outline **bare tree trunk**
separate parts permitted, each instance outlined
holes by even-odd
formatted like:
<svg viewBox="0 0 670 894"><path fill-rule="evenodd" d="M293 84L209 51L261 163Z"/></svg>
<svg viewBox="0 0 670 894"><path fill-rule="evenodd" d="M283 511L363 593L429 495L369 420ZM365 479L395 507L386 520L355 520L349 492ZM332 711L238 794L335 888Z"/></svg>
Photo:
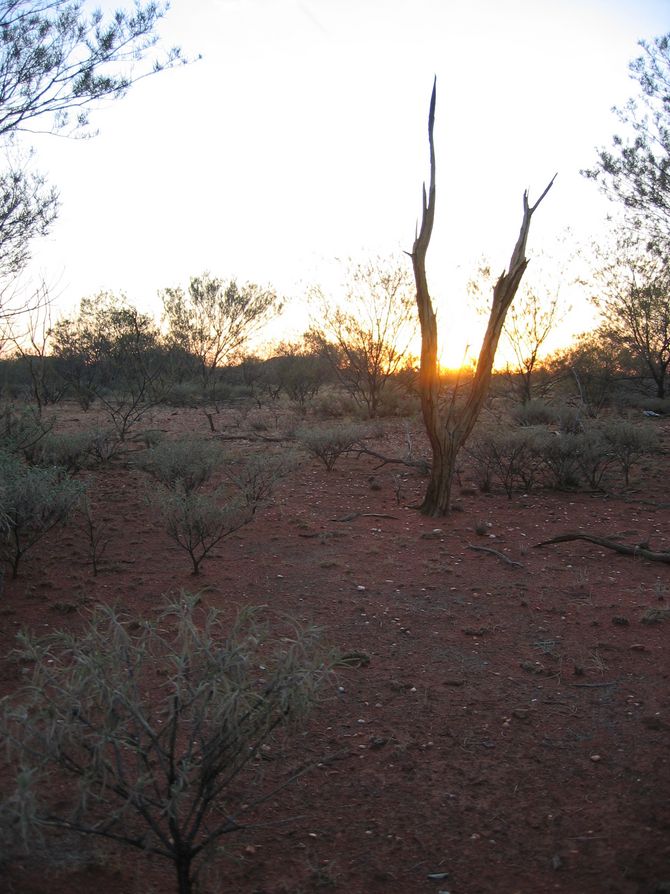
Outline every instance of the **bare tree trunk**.
<svg viewBox="0 0 670 894"><path fill-rule="evenodd" d="M422 412L432 452L432 475L420 510L428 516L441 516L449 513L452 483L458 454L472 430L488 393L493 363L507 312L511 305L528 263L525 252L532 215L553 184L554 176L536 203L530 207L526 191L523 196L523 218L520 232L510 260L509 269L501 274L493 290L493 298L486 332L482 342L475 374L464 402L458 404L454 398L446 408L440 408L438 400L439 373L438 360L438 341L436 317L428 287L425 265L426 256L432 233L435 210L435 156L433 135L436 98L436 82L431 97L428 127L430 158L430 179L428 193L424 184L421 228L416 235L411 255L416 285L416 297L422 340L419 380Z"/></svg>

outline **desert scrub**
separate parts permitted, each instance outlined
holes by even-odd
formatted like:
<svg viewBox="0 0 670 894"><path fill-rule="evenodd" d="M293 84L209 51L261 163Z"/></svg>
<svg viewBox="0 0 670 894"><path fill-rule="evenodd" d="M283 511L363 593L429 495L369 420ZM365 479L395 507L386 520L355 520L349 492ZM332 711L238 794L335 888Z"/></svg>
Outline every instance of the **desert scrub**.
<svg viewBox="0 0 670 894"><path fill-rule="evenodd" d="M94 450L94 445L99 433L94 432L60 433L48 432L35 444L24 450L25 457L33 464L45 467L56 466L64 468L71 474L75 474L91 463Z"/></svg>
<svg viewBox="0 0 670 894"><path fill-rule="evenodd" d="M0 451L9 454L21 454L35 447L52 427L52 423L41 418L33 411L29 409L18 411L10 405L0 408Z"/></svg>
<svg viewBox="0 0 670 894"><path fill-rule="evenodd" d="M327 471L331 471L340 457L350 451L365 435L366 431L363 427L356 425L346 425L342 424L310 429L302 429L297 432L297 437L302 446L311 454L321 460Z"/></svg>
<svg viewBox="0 0 670 894"><path fill-rule="evenodd" d="M68 477L64 470L53 467L41 468L28 466L14 456L0 455L0 470L2 511L8 529L0 547L3 559L11 567L12 577L16 578L21 558L55 526L66 521L79 502L85 489L83 484Z"/></svg>
<svg viewBox="0 0 670 894"><path fill-rule="evenodd" d="M168 534L190 557L193 575L199 575L201 562L219 542L251 521L253 517L253 511L251 507L221 491L211 494L204 494L197 491L188 491L178 488L174 490L164 490L155 495L154 499L159 509Z"/></svg>
<svg viewBox="0 0 670 894"><path fill-rule="evenodd" d="M106 837L171 861L179 894L191 894L203 858L224 835L268 820L269 806L292 779L279 764L271 768L257 760L262 748L300 728L332 666L320 643L318 631L282 619L273 630L260 609L243 609L231 625L215 610L202 607L197 596L183 592L165 605L156 621L126 616L110 606L98 606L81 633L56 632L43 639L20 636L21 658L31 664L31 677L17 694L4 702L0 730L17 771L16 791L6 802L29 848L39 832L55 828ZM64 795L53 798L54 785L67 781Z"/></svg>
<svg viewBox="0 0 670 894"><path fill-rule="evenodd" d="M490 492L494 478L501 484L509 499L517 487L522 486L527 493L534 485L538 470L536 452L531 448L537 430L525 428L521 429L482 428L477 431L465 451L471 458L475 479L483 492Z"/></svg>
<svg viewBox="0 0 670 894"><path fill-rule="evenodd" d="M543 401L537 399L533 399L522 404L516 408L513 415L516 422L522 426L536 426L549 424L556 419L556 411Z"/></svg>
<svg viewBox="0 0 670 894"><path fill-rule="evenodd" d="M225 475L238 490L245 506L254 514L259 505L267 502L272 496L276 483L291 472L297 466L298 458L294 451L281 454L257 453L247 456L227 457L225 468Z"/></svg>
<svg viewBox="0 0 670 894"><path fill-rule="evenodd" d="M619 420L605 423L602 428L602 434L615 461L620 467L624 477L625 486L629 484L631 467L643 456L658 450L658 439L656 431L649 424L635 424L627 421Z"/></svg>
<svg viewBox="0 0 670 894"><path fill-rule="evenodd" d="M535 434L532 443L534 452L547 473L550 485L560 490L576 488L580 482L580 449L582 436L577 434L555 432L551 431L542 431Z"/></svg>
<svg viewBox="0 0 670 894"><path fill-rule="evenodd" d="M223 456L220 446L213 441L196 438L186 438L178 440L163 440L142 453L135 463L166 488L173 490L179 489L188 493L195 491L208 481L217 467L221 465Z"/></svg>
<svg viewBox="0 0 670 894"><path fill-rule="evenodd" d="M601 488L604 475L613 464L615 460L610 444L599 427L591 425L579 436L578 445L578 465L589 486L596 490Z"/></svg>

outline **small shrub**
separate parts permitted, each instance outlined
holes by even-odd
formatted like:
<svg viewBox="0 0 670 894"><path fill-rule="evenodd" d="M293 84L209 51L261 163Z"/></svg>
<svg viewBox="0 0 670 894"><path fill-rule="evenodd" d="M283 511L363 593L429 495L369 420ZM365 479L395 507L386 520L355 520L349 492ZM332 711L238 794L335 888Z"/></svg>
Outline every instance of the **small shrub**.
<svg viewBox="0 0 670 894"><path fill-rule="evenodd" d="M2 546L5 561L11 566L13 579L17 576L20 561L24 555L55 526L66 521L84 493L84 485L67 477L62 469L29 467L14 457L0 454L0 478L2 482L2 511L7 521L8 531L6 539Z"/></svg>
<svg viewBox="0 0 670 894"><path fill-rule="evenodd" d="M550 424L555 418L555 411L547 404L541 400L533 399L521 405L516 408L513 415L518 424L522 426L537 426Z"/></svg>
<svg viewBox="0 0 670 894"><path fill-rule="evenodd" d="M250 509L253 514L258 506L271 498L275 484L292 470L297 463L297 457L292 454L279 455L275 454L254 454L250 456L243 456L239 460L226 463L226 474L229 479L240 491L245 506Z"/></svg>
<svg viewBox="0 0 670 894"><path fill-rule="evenodd" d="M111 429L105 429L96 432L91 441L90 454L95 465L107 466L110 462L118 456L122 449L123 445L117 433Z"/></svg>
<svg viewBox="0 0 670 894"><path fill-rule="evenodd" d="M11 406L5 406L0 412L0 451L9 454L21 454L34 448L45 436L51 427L51 423L46 422L37 415L33 410L27 409L18 412Z"/></svg>
<svg viewBox="0 0 670 894"><path fill-rule="evenodd" d="M580 470L592 488L597 489L601 487L602 479L615 460L607 440L599 428L589 426L579 438L578 447L578 462Z"/></svg>
<svg viewBox="0 0 670 894"><path fill-rule="evenodd" d="M98 606L81 634L56 632L44 639L21 636L22 659L32 662L31 680L4 705L0 731L17 766L16 792L6 801L10 830L23 830L26 846L33 844L40 830L61 829L106 837L171 861L180 894L191 894L202 859L223 835L258 824L288 781L256 761L265 743L299 726L311 708L332 665L320 646L318 631L287 622L274 635L258 609L241 610L233 624L225 624L220 612L198 608L198 597L183 592L167 604L157 622L127 617L109 606Z"/></svg>
<svg viewBox="0 0 670 894"><path fill-rule="evenodd" d="M582 419L583 415L581 409L565 405L556 408L555 419L561 432L571 434L579 434L584 431L584 427Z"/></svg>
<svg viewBox="0 0 670 894"><path fill-rule="evenodd" d="M170 406L177 407L198 407L203 401L203 389L201 383L197 382L184 382L172 384L166 393L162 402Z"/></svg>
<svg viewBox="0 0 670 894"><path fill-rule="evenodd" d="M44 437L35 444L24 450L27 459L33 464L45 467L52 466L58 466L64 468L71 474L75 474L90 463L98 433L94 432L60 433L47 432Z"/></svg>
<svg viewBox="0 0 670 894"><path fill-rule="evenodd" d="M658 449L658 440L656 431L647 424L636 424L620 420L606 423L602 429L602 434L615 460L620 466L624 477L625 485L628 486L631 468L643 455L651 453Z"/></svg>
<svg viewBox="0 0 670 894"><path fill-rule="evenodd" d="M140 455L136 461L137 465L166 487L172 490L180 489L186 492L191 492L199 488L208 481L222 460L222 452L220 446L212 441L194 438L186 438L174 441L163 440Z"/></svg>
<svg viewBox="0 0 670 894"><path fill-rule="evenodd" d="M194 491L186 491L178 489L165 491L157 495L156 500L161 512L169 536L183 549L187 552L191 560L193 575L199 575L202 561L220 541L251 521L254 513L246 504L229 499L219 493L207 495Z"/></svg>
<svg viewBox="0 0 670 894"><path fill-rule="evenodd" d="M477 483L484 492L490 492L494 478L498 480L509 498L520 484L526 492L532 489L538 471L536 454L532 447L535 431L525 428L520 430L516 429L485 428L478 430L466 449L472 460Z"/></svg>
<svg viewBox="0 0 670 894"><path fill-rule="evenodd" d="M533 439L533 449L549 476L551 485L559 489L570 489L579 485L581 435L544 431L535 435Z"/></svg>
<svg viewBox="0 0 670 894"><path fill-rule="evenodd" d="M364 435L364 431L358 426L348 425L333 425L326 427L300 430L297 434L297 438L309 453L321 460L327 471L332 471L338 459L343 455L349 452Z"/></svg>

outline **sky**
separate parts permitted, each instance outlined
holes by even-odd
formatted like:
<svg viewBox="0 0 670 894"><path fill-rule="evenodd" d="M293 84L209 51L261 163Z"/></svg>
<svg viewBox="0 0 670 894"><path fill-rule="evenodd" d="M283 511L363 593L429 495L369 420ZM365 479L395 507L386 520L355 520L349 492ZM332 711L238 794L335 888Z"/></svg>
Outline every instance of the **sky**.
<svg viewBox="0 0 670 894"><path fill-rule="evenodd" d="M100 133L91 141L34 136L35 165L60 190L61 212L49 236L36 245L27 283L43 280L51 287L55 313L71 313L81 298L106 290L125 293L136 306L160 316L159 289L188 284L189 277L203 273L273 286L288 301L281 333L298 334L309 320L304 295L314 282L336 295L348 263L375 255L407 264L421 205L421 184L428 175L427 113L433 78L437 76L437 212L427 267L448 361L456 362L473 337L466 285L483 257L498 271L505 267L519 231L524 188L533 202L556 172L557 182L534 216L528 248L530 281L540 273L544 289L560 288L573 308L560 333L584 329L590 317L584 293L564 287L574 276L573 246L603 239L603 220L612 207L578 171L594 163L597 147L608 146L619 125L611 110L636 92L627 65L638 53L637 42L670 31L670 0L253 0L173 0L159 31L166 45L179 44L186 55L202 59L137 83L126 98L98 110L92 118ZM104 10L131 2L100 3Z"/></svg>

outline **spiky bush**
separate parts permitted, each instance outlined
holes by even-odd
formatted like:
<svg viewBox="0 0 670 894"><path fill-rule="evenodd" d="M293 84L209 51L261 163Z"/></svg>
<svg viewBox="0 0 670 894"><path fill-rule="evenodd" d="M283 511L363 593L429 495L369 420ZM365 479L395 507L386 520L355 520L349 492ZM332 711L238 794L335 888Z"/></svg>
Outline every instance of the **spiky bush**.
<svg viewBox="0 0 670 894"><path fill-rule="evenodd" d="M32 662L32 678L4 707L0 729L17 769L17 791L6 800L14 829L24 831L27 847L35 838L35 831L61 828L118 841L172 861L179 894L191 894L202 856L224 835L267 819L267 807L288 781L261 771L257 758L264 743L301 722L315 702L320 685L331 670L315 629L284 622L282 632L273 634L258 609L243 609L232 624L226 624L220 612L198 608L198 597L185 593L167 603L157 622L127 617L109 606L98 606L81 634L57 632L46 638L21 637L22 660ZM65 796L51 797L55 781L59 791L66 780Z"/></svg>

